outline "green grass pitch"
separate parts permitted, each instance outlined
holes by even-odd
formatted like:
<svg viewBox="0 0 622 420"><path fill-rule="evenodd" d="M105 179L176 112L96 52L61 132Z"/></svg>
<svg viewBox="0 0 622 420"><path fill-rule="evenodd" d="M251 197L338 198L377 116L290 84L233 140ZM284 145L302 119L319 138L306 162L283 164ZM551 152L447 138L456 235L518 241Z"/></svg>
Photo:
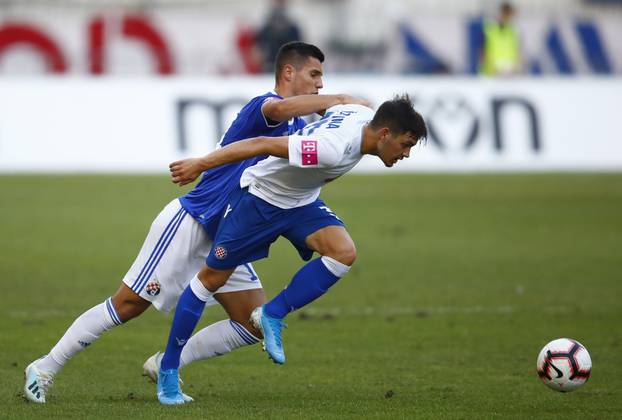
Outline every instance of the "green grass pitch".
<svg viewBox="0 0 622 420"><path fill-rule="evenodd" d="M197 402L183 407L167 407L157 404L154 385L140 375L144 359L164 346L172 317L151 310L127 325L111 331L69 363L58 376L45 406L29 404L21 396L24 366L48 351L77 315L113 294L137 253L151 221L164 205L181 191L162 176L0 176L0 390L0 418L243 418L591 418L620 418L622 407L622 180L621 174L489 175L441 175L347 176L327 186L322 196L347 225L358 247L358 260L348 276L317 302L289 317L284 339L288 360L285 366L274 366L257 346L244 348L223 357L198 363L182 370L186 390ZM563 394L547 389L534 372L536 356L545 343L560 336L579 339L590 351L594 367L588 384L574 393ZM279 291L302 263L291 245L280 239L273 247L270 258L255 264L270 297ZM221 307L208 307L199 327L225 317Z"/></svg>

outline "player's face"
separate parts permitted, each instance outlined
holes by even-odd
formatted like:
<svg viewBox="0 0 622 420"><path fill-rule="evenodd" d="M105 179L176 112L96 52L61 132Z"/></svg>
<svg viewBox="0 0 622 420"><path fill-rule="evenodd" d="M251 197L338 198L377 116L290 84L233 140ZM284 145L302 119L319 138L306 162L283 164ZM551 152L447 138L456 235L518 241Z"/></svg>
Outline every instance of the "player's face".
<svg viewBox="0 0 622 420"><path fill-rule="evenodd" d="M398 135L394 135L387 131L387 133L382 135L378 145L378 155L384 163L386 167L391 167L399 160L409 157L411 149L416 143L416 140L412 138L409 133Z"/></svg>
<svg viewBox="0 0 622 420"><path fill-rule="evenodd" d="M323 86L322 80L323 72L322 63L317 58L309 57L301 68L295 71L293 83L294 95L313 94L317 94Z"/></svg>

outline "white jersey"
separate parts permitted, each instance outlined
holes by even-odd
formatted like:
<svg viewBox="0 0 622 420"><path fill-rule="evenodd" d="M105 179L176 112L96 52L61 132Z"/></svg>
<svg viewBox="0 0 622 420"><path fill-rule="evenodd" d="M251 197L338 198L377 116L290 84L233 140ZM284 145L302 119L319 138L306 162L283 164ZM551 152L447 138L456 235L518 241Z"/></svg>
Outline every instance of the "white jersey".
<svg viewBox="0 0 622 420"><path fill-rule="evenodd" d="M248 187L250 193L277 207L284 209L299 207L309 204L317 199L324 184L335 179L351 170L362 159L361 147L363 128L373 117L374 111L362 105L338 105L328 109L322 120L309 124L294 135L289 135L289 160L272 156L245 170L240 179L241 188Z"/></svg>

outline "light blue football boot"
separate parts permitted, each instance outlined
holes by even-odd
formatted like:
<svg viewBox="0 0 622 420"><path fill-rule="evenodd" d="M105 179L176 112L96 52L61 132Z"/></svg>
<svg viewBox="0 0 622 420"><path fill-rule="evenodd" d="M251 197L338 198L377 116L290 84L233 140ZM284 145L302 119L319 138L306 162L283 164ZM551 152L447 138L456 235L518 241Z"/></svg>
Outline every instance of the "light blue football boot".
<svg viewBox="0 0 622 420"><path fill-rule="evenodd" d="M287 326L282 319L273 318L264 313L264 306L256 308L251 315L251 321L256 327L262 331L264 338L263 343L263 347L275 364L285 364L285 356L281 336L281 330Z"/></svg>
<svg viewBox="0 0 622 420"><path fill-rule="evenodd" d="M162 359L165 353L159 351L153 355L148 358L143 365L143 376L147 377L154 383L158 383L158 377ZM180 387L185 384L180 376L179 381Z"/></svg>
<svg viewBox="0 0 622 420"><path fill-rule="evenodd" d="M157 389L157 396L160 403L167 405L175 405L182 404L193 401L193 398L181 392L178 369L170 369L168 370L160 370L158 374Z"/></svg>

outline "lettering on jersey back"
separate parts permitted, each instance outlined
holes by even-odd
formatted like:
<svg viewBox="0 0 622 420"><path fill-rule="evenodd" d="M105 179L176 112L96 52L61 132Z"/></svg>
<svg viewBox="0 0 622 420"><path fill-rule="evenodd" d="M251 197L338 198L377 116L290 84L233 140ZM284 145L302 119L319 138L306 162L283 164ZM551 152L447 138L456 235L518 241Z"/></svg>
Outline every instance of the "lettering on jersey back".
<svg viewBox="0 0 622 420"><path fill-rule="evenodd" d="M302 165L305 166L317 165L318 163L317 140L301 140Z"/></svg>
<svg viewBox="0 0 622 420"><path fill-rule="evenodd" d="M327 128L330 129L339 128L344 120L346 116L348 116L357 112L355 111L342 111L336 115L332 115L331 118L328 123Z"/></svg>
<svg viewBox="0 0 622 420"><path fill-rule="evenodd" d="M323 118L313 123L309 124L302 129L297 132L298 135L309 135L313 133L316 129L322 127L326 125L325 129L326 128L331 129L339 128L346 117L357 113L357 111L341 111L337 114L331 111L326 113Z"/></svg>

